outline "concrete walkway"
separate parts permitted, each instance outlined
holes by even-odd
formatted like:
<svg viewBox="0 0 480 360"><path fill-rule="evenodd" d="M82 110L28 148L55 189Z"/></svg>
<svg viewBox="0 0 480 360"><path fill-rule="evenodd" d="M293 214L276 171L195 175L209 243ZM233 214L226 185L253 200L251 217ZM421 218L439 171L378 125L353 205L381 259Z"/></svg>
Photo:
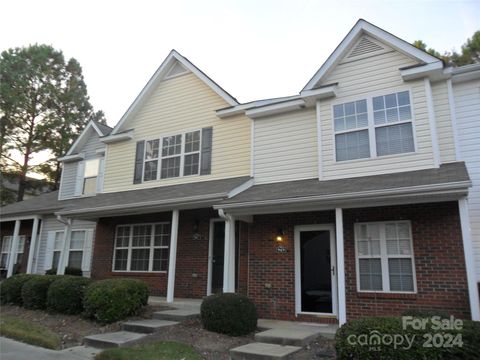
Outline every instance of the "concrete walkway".
<svg viewBox="0 0 480 360"><path fill-rule="evenodd" d="M0 337L0 358L3 360L54 360L58 359L65 360L92 360L96 354L102 350L80 346L79 346L59 351L52 350L30 345L10 339L2 337Z"/></svg>

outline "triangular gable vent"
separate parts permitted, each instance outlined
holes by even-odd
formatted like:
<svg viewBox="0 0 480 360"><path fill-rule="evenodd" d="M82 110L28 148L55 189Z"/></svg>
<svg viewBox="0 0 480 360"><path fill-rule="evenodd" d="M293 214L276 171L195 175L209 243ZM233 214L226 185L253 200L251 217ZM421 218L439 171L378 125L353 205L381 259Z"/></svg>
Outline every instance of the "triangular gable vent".
<svg viewBox="0 0 480 360"><path fill-rule="evenodd" d="M385 50L385 48L381 46L381 45L365 36L364 35L347 57L349 59L357 57L376 52L380 51Z"/></svg>
<svg viewBox="0 0 480 360"><path fill-rule="evenodd" d="M184 66L177 61L172 67L169 71L165 77L165 78L169 78L177 76L183 74L187 73L188 71Z"/></svg>

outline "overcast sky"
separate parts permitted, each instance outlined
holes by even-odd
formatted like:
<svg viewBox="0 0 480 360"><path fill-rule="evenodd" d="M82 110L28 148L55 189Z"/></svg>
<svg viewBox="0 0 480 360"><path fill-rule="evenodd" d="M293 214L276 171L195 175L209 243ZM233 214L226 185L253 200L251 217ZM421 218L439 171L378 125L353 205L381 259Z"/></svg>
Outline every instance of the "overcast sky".
<svg viewBox="0 0 480 360"><path fill-rule="evenodd" d="M125 111L172 48L184 55L241 102L257 99L297 94L360 17L410 42L420 38L438 51L457 49L480 27L480 0L437 0L351 1L261 0L217 1L203 0L191 1L173 0L169 1L39 0L5 0L0 3L0 50L37 43L49 44L63 51L67 57L75 57L82 66L91 101L95 108L105 110L109 125L115 125Z"/></svg>

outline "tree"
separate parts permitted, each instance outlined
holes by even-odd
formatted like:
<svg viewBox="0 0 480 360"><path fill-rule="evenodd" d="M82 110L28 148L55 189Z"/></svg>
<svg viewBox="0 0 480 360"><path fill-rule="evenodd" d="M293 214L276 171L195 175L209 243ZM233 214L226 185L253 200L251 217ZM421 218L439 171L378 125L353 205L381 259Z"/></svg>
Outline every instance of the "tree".
<svg viewBox="0 0 480 360"><path fill-rule="evenodd" d="M417 40L413 42L414 46L427 52L432 55L441 59L447 64L453 66L461 66L476 63L480 63L480 31L476 31L471 38L467 39L466 43L461 47L461 53L457 53L454 49L450 52L445 51L443 55L438 52L432 48L427 48L427 44L421 40Z"/></svg>
<svg viewBox="0 0 480 360"><path fill-rule="evenodd" d="M62 52L47 45L32 45L28 47L10 49L2 52L0 56L0 116L2 120L1 133L1 152L2 170L17 171L19 175L19 182L17 201L23 200L26 183L26 176L29 171L41 169L50 176L57 188L60 175L60 166L55 162L53 171L47 167L53 163L52 159L34 169L31 163L32 157L39 152L47 149L56 157L63 155L79 132L91 118L104 121L103 113L95 113L89 101L80 65L74 58L66 62ZM21 155L22 161L15 160L14 153Z"/></svg>

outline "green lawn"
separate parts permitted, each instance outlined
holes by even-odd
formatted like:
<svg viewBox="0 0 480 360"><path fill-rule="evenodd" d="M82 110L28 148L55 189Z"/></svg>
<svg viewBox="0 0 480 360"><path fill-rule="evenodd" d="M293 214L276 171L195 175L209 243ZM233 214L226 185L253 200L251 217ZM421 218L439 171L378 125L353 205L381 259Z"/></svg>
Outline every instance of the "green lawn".
<svg viewBox="0 0 480 360"><path fill-rule="evenodd" d="M118 348L105 350L102 352L96 355L95 360L201 360L201 358L193 348L187 345L178 342L163 341L147 345L130 348Z"/></svg>
<svg viewBox="0 0 480 360"><path fill-rule="evenodd" d="M51 349L56 349L59 347L61 340L59 335L46 328L15 317L14 316L2 315L0 319L0 335L27 343L33 345L39 346Z"/></svg>

